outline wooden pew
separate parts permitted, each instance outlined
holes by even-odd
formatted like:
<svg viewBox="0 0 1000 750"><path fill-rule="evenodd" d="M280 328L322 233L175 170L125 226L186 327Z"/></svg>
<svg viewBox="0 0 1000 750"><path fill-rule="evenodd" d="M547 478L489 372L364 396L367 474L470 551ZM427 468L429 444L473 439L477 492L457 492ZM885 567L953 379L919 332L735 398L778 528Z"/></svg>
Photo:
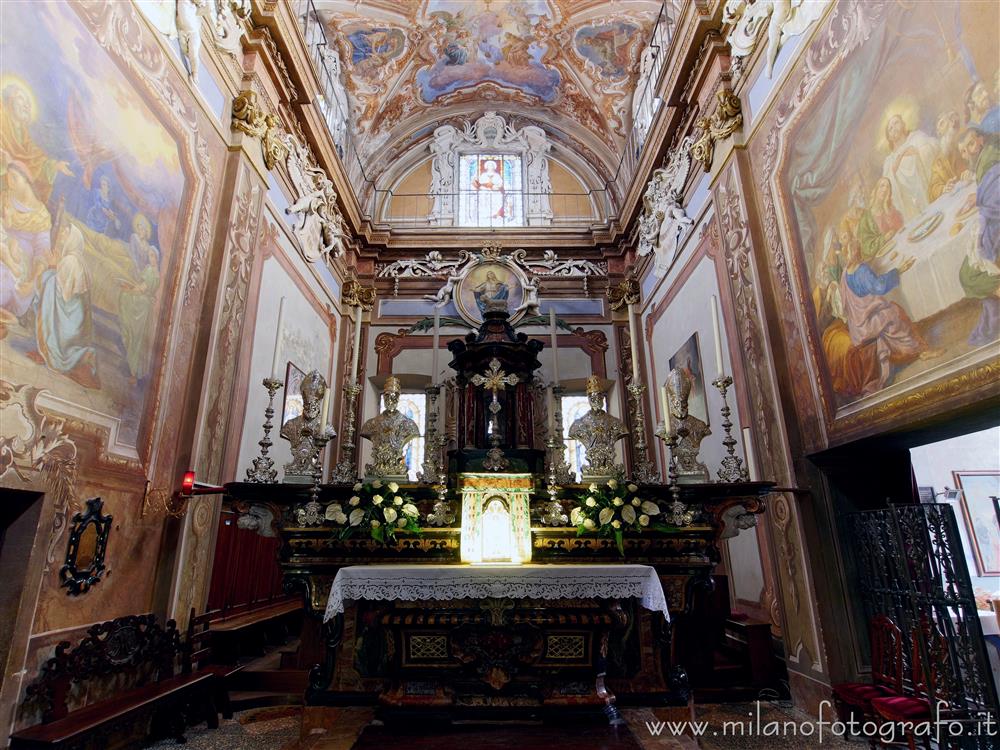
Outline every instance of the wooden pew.
<svg viewBox="0 0 1000 750"><path fill-rule="evenodd" d="M187 723L205 720L210 728L218 727L216 704L216 674L206 670L183 670L183 647L174 620L161 627L152 614L126 616L92 626L76 646L67 641L59 643L52 658L45 663L38 678L27 688L24 710L41 712L42 722L11 735L11 750L34 750L38 748L108 747L113 739L116 746L124 738L127 744L160 735L171 736L183 743ZM83 706L70 706L70 694L84 695L110 683L129 686Z"/></svg>

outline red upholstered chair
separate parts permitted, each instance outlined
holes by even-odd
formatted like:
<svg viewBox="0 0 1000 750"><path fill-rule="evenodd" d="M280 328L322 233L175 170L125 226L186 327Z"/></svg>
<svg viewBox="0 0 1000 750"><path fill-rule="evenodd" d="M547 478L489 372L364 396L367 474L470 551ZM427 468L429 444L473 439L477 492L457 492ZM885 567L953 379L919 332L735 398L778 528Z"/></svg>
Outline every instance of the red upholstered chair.
<svg viewBox="0 0 1000 750"><path fill-rule="evenodd" d="M901 631L890 618L881 614L875 616L870 622L870 636L872 656L872 683L843 683L832 685L834 702L841 720L846 721L852 718L859 723L876 719L872 704L873 699L902 696L903 644Z"/></svg>
<svg viewBox="0 0 1000 750"><path fill-rule="evenodd" d="M947 643L940 631L927 616L922 616L920 628L914 628L911 635L912 695L900 695L877 697L872 700L872 708L880 722L892 722L913 728L903 734L911 750L916 750L915 734L917 726L923 725L935 718L935 706L942 704L941 717L948 718L947 705L942 676L949 667ZM923 747L930 748L928 732L921 732ZM926 651L929 661L926 668L921 643Z"/></svg>

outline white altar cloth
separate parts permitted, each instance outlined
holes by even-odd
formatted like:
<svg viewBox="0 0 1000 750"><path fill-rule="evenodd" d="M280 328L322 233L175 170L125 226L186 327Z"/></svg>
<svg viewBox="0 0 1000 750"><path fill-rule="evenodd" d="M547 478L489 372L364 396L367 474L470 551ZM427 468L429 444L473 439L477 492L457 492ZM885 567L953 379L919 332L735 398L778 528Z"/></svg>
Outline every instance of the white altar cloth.
<svg viewBox="0 0 1000 750"><path fill-rule="evenodd" d="M332 586L324 617L324 622L344 612L344 602L351 600L395 600L406 601L499 598L557 599L562 598L638 598L646 609L660 612L670 620L663 589L655 569L649 566L632 564L586 565L550 565L369 565L344 567L338 571Z"/></svg>

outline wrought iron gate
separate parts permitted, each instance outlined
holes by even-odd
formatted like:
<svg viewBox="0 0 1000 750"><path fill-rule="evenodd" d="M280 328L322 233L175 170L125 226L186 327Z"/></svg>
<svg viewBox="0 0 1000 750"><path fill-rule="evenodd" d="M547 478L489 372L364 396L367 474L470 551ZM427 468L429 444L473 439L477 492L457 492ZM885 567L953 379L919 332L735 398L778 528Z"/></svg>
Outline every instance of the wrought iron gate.
<svg viewBox="0 0 1000 750"><path fill-rule="evenodd" d="M961 540L952 506L944 504L893 505L885 509L855 513L850 516L854 553L858 566L859 584L868 617L883 613L895 622L912 648L914 635L936 628L947 653L935 654L924 637L916 638L923 685L932 685L930 670L936 668L941 695L966 729L944 746L967 748L997 748L997 696ZM914 681L910 647L904 650L904 680ZM992 722L992 733L988 731L987 716Z"/></svg>

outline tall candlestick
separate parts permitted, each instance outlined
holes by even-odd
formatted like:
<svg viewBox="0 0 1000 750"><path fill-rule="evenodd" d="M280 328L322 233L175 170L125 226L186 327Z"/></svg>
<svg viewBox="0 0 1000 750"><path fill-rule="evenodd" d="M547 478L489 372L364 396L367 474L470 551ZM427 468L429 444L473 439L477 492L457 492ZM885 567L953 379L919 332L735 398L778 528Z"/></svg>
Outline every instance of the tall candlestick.
<svg viewBox="0 0 1000 750"><path fill-rule="evenodd" d="M759 477L756 460L753 448L751 431L749 427L743 427L742 432L746 462L750 481L759 481Z"/></svg>
<svg viewBox="0 0 1000 750"><path fill-rule="evenodd" d="M633 304L628 304L628 317L630 341L630 346L632 362L632 383L639 383L639 365L637 340L638 340L635 323L635 313Z"/></svg>
<svg viewBox="0 0 1000 750"><path fill-rule="evenodd" d="M550 307L549 317L550 317L551 344L553 359L553 381L557 386L559 382L558 356L557 331L556 313L554 307Z"/></svg>
<svg viewBox="0 0 1000 750"><path fill-rule="evenodd" d="M271 379L284 381L278 369L281 344L283 321L285 302L286 299L283 295L280 299L276 334L271 366Z"/></svg>
<svg viewBox="0 0 1000 750"><path fill-rule="evenodd" d="M362 309L360 305L356 305L354 309L355 316L354 339L354 344L352 356L351 375L350 381L352 384L356 382L357 378L359 362L361 335L361 325Z"/></svg>
<svg viewBox="0 0 1000 750"><path fill-rule="evenodd" d="M665 433L669 434L670 428L670 420L668 399L666 386L661 386L660 391L661 407L663 414L663 420Z"/></svg>
<svg viewBox="0 0 1000 750"><path fill-rule="evenodd" d="M439 352L440 330L440 309L435 307L434 320L433 340L432 347L433 351L432 356L432 385L437 385L439 376Z"/></svg>
<svg viewBox="0 0 1000 750"><path fill-rule="evenodd" d="M717 297L713 295L711 302L712 323L713 323L716 369L717 377L723 374L722 341L719 319L718 306Z"/></svg>

